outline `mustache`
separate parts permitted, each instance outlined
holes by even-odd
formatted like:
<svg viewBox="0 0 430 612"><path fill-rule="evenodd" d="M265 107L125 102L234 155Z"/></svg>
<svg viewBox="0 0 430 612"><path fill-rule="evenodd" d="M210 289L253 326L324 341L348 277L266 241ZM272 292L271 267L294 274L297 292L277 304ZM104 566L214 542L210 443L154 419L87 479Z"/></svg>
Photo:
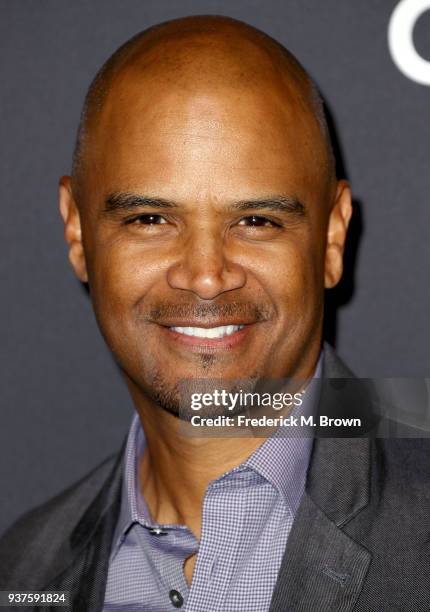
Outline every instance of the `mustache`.
<svg viewBox="0 0 430 612"><path fill-rule="evenodd" d="M153 304L149 307L147 318L154 322L166 319L175 318L183 318L198 319L202 321L221 318L234 317L242 317L245 319L251 319L257 322L266 320L271 316L273 309L264 304L258 304L247 302L209 303L169 303L164 301L159 303Z"/></svg>

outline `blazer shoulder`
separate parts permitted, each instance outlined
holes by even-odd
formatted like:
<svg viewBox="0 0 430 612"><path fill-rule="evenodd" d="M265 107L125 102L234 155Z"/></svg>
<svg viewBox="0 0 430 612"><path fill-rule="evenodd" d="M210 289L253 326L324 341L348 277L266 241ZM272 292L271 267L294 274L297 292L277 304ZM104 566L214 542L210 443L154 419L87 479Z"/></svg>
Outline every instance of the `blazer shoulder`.
<svg viewBox="0 0 430 612"><path fill-rule="evenodd" d="M26 568L30 569L38 563L42 566L45 558L51 558L68 539L80 518L95 498L109 477L119 457L119 453L115 453L107 458L78 481L44 503L28 511L7 529L0 539L0 588L10 588L11 584L5 584L26 573Z"/></svg>
<svg viewBox="0 0 430 612"><path fill-rule="evenodd" d="M380 438L375 440L375 448L376 452L375 463L378 467L378 475L373 479L374 492L379 502L379 509L382 515L391 516L390 522L393 526L395 522L401 519L404 534L408 527L415 535L422 531L422 539L427 537L429 528L428 509L430 505L430 438Z"/></svg>
<svg viewBox="0 0 430 612"><path fill-rule="evenodd" d="M426 437L400 437L396 438L379 438L379 449L382 459L385 472L396 476L404 482L408 483L408 488L413 483L418 483L418 485L426 485L427 491L430 477L430 438Z"/></svg>

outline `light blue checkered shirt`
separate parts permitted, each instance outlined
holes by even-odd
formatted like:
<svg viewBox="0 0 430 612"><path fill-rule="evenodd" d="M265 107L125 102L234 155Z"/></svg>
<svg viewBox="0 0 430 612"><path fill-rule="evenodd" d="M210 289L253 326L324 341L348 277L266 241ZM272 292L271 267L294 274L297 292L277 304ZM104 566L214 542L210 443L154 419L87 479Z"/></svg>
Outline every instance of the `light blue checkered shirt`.
<svg viewBox="0 0 430 612"><path fill-rule="evenodd" d="M246 461L209 484L204 499L200 543L186 525L166 525L153 522L138 485L138 464L145 447L145 437L138 416L134 415L129 433L126 449L121 508L112 546L103 612L163 612L180 608L189 612L264 612L268 610L287 541L304 489L312 442L312 437L285 437L274 435L266 440ZM183 571L184 561L193 553L198 553L191 586L187 584ZM300 409L300 414L312 412L315 396L310 401L304 402ZM320 376L321 357L315 375Z"/></svg>

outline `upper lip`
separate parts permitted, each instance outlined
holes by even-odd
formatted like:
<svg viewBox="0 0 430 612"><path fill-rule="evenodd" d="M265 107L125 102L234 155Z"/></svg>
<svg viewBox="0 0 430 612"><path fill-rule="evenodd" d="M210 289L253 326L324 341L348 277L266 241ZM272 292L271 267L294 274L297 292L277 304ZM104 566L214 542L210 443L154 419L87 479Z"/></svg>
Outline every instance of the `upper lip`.
<svg viewBox="0 0 430 612"><path fill-rule="evenodd" d="M221 319L208 321L208 320L203 321L186 319L171 319L173 320L154 321L158 324L165 327L193 327L209 329L223 326L236 325L248 325L258 322L254 320L250 321L246 321L237 319Z"/></svg>

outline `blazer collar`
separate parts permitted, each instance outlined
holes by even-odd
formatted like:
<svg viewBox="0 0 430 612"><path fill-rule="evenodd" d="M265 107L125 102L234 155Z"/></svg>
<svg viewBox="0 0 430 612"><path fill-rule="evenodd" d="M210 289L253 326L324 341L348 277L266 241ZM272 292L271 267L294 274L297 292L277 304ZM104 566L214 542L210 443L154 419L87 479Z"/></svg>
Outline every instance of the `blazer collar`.
<svg viewBox="0 0 430 612"><path fill-rule="evenodd" d="M98 612L102 609L107 578L109 558L113 534L119 514L121 495L121 488L125 443L117 457L109 474L100 484L100 488L95 488L93 500L82 514L77 515L77 522L71 526L70 530L55 558L50 561L51 575L46 577L46 582L42 590L63 590L70 591L71 607L75 612ZM67 533L67 525L63 526ZM81 508L75 508L78 513Z"/></svg>
<svg viewBox="0 0 430 612"><path fill-rule="evenodd" d="M372 446L370 437L352 438L330 438L318 437L315 441L308 474L306 489L309 496L334 523L339 527L345 524L362 509L368 504L370 492L370 475ZM351 406L351 399L349 394L344 396L341 391L331 392L330 379L356 378L349 369L340 359L329 345L325 343L324 348L323 384L321 392L320 404L322 413L332 410L332 403L336 402L344 412Z"/></svg>
<svg viewBox="0 0 430 612"><path fill-rule="evenodd" d="M322 438L315 438L305 491L288 540L271 603L270 612L306 612L310 610L323 610L327 612L351 612L361 591L371 560L371 553L349 537L342 528L370 503L370 474L373 443L368 437L356 438ZM324 378L348 378L354 376L327 344L324 348L325 357ZM320 402L329 401L329 395L323 393ZM336 396L341 402L341 393Z"/></svg>
<svg viewBox="0 0 430 612"><path fill-rule="evenodd" d="M102 518L111 507L116 505L121 493L121 486L123 471L124 456L126 441L124 441L115 461L111 472L92 502L85 511L71 533L70 540L71 551L75 552L85 546L96 530Z"/></svg>

